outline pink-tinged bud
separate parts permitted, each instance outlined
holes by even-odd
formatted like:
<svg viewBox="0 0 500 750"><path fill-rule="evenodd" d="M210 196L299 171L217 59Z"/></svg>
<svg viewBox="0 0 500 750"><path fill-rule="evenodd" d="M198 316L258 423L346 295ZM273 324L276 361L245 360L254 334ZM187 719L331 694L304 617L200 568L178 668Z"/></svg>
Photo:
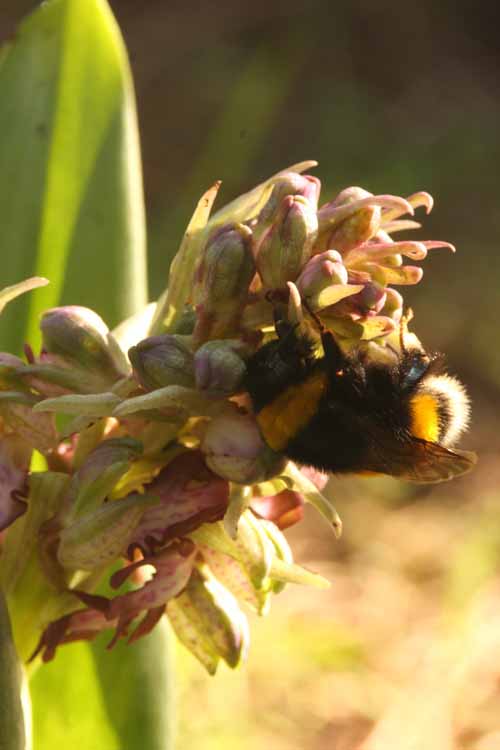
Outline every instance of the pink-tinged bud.
<svg viewBox="0 0 500 750"><path fill-rule="evenodd" d="M310 256L317 232L317 218L315 208L303 196L287 196L282 201L277 212L273 223L263 235L258 245L256 260L257 268L264 287L271 289L285 288L287 281L295 281Z"/></svg>
<svg viewBox="0 0 500 750"><path fill-rule="evenodd" d="M362 317L368 314L373 314L381 311L386 301L386 290L376 283L370 282L364 286L360 292L348 298L345 303L352 311L357 313Z"/></svg>
<svg viewBox="0 0 500 750"><path fill-rule="evenodd" d="M348 275L347 270L343 264L340 254L333 250L332 250L313 256L306 264L296 282L296 285L300 292L302 298L308 298L317 295L330 286L339 284L344 285L348 283Z"/></svg>
<svg viewBox="0 0 500 750"><path fill-rule="evenodd" d="M197 389L215 397L229 396L239 390L246 368L243 356L250 353L248 347L238 340L216 340L205 343L197 350L194 360L194 365Z"/></svg>
<svg viewBox="0 0 500 750"><path fill-rule="evenodd" d="M214 418L207 427L201 443L201 449L205 455L206 464L218 475L228 480L243 484L252 484L260 482L279 473L285 463L283 457L270 450L268 446L264 443L254 419L250 415L234 414Z"/></svg>
<svg viewBox="0 0 500 750"><path fill-rule="evenodd" d="M261 232L270 225L284 198L288 196L303 196L315 211L317 209L321 187L320 180L315 177L291 172L284 174L275 180L270 196L257 217L254 230L258 238L263 233Z"/></svg>
<svg viewBox="0 0 500 750"><path fill-rule="evenodd" d="M340 259L340 254L336 251L328 251L315 256L309 260L301 274L297 280L296 285L300 297L307 301L310 307L315 310L327 308L361 291L362 287L360 284L349 284L348 271Z"/></svg>
<svg viewBox="0 0 500 750"><path fill-rule="evenodd" d="M209 239L195 274L195 288L193 294L193 300L196 306L197 321L195 326L194 337L196 345L215 338L227 338L238 332L242 310L246 303L249 287L255 272L255 265L251 249L251 229L241 224L224 226Z"/></svg>
<svg viewBox="0 0 500 750"><path fill-rule="evenodd" d="M175 600L171 600L167 606L167 615L179 639L200 661L210 674L214 674L221 658L233 669L246 657L249 644L248 624L245 616L241 611L235 598L210 572L207 566L200 566L192 575L185 590Z"/></svg>
<svg viewBox="0 0 500 750"><path fill-rule="evenodd" d="M366 190L358 186L351 186L340 191L333 200L321 207L322 211L328 207L333 209L353 203L363 199L373 197L373 194Z"/></svg>
<svg viewBox="0 0 500 750"><path fill-rule="evenodd" d="M88 308L77 306L67 306L52 309L46 312L42 317L40 325L44 350L52 354L59 355L65 362L75 365L77 369L87 371L90 379L100 379L105 384L112 384L126 373L120 369L117 343L113 340L106 325L98 315Z"/></svg>
<svg viewBox="0 0 500 750"><path fill-rule="evenodd" d="M147 390L153 390L170 385L179 385L190 387L194 386L193 355L183 336L166 334L147 338L129 350L128 355L136 377L140 384Z"/></svg>

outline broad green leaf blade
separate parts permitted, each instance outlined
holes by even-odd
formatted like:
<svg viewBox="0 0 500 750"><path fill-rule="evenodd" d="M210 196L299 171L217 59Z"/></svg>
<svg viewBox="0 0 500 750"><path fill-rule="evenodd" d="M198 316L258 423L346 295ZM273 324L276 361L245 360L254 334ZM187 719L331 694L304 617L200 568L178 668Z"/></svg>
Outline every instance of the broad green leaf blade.
<svg viewBox="0 0 500 750"><path fill-rule="evenodd" d="M15 301L0 320L1 348L18 349L28 327L28 337L33 344L38 340L38 315L43 309L58 304L84 304L95 308L111 327L146 303L145 226L141 170L134 96L125 48L118 28L105 0L48 0L22 24L0 65L0 221L2 228L0 251L2 261L0 286L11 285L35 274L49 278L51 284L27 301Z"/></svg>

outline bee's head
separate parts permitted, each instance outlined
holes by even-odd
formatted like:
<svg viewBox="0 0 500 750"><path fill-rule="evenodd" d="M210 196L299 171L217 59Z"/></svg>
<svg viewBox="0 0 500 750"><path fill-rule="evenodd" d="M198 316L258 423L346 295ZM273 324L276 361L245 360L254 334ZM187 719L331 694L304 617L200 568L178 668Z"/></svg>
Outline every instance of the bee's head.
<svg viewBox="0 0 500 750"><path fill-rule="evenodd" d="M468 427L470 416L470 401L465 389L458 379L443 372L444 363L441 355L430 356L421 350L406 353L402 367L402 387L409 392L410 420L410 429L412 436L448 447L454 445L460 436Z"/></svg>

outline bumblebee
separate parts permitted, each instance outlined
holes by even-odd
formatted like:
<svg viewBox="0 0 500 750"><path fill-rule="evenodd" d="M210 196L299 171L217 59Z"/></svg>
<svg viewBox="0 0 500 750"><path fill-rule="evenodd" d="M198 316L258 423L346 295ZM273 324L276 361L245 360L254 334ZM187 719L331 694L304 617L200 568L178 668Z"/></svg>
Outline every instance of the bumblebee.
<svg viewBox="0 0 500 750"><path fill-rule="evenodd" d="M301 464L332 473L381 473L416 482L431 483L444 481L468 472L476 462L475 453L451 448L468 425L470 406L465 389L457 379L445 374L442 355L430 355L418 348L406 349L402 341L401 350L382 362L369 358L365 350L347 354L343 352L332 333L318 321L323 354L316 357L314 342L295 327L279 318L275 322L277 338L263 345L248 361L245 387L250 396L262 436L270 448Z"/></svg>

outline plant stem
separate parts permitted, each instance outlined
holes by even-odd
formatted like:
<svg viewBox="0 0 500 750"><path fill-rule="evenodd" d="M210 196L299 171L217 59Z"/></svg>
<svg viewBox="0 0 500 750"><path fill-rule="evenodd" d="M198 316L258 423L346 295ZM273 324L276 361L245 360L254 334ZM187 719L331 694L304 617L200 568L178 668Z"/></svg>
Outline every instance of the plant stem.
<svg viewBox="0 0 500 750"><path fill-rule="evenodd" d="M0 750L27 750L29 743L27 736L21 693L22 687L22 670L17 655L12 637L12 633L9 616L3 593L0 590L0 703L1 709L0 732Z"/></svg>

